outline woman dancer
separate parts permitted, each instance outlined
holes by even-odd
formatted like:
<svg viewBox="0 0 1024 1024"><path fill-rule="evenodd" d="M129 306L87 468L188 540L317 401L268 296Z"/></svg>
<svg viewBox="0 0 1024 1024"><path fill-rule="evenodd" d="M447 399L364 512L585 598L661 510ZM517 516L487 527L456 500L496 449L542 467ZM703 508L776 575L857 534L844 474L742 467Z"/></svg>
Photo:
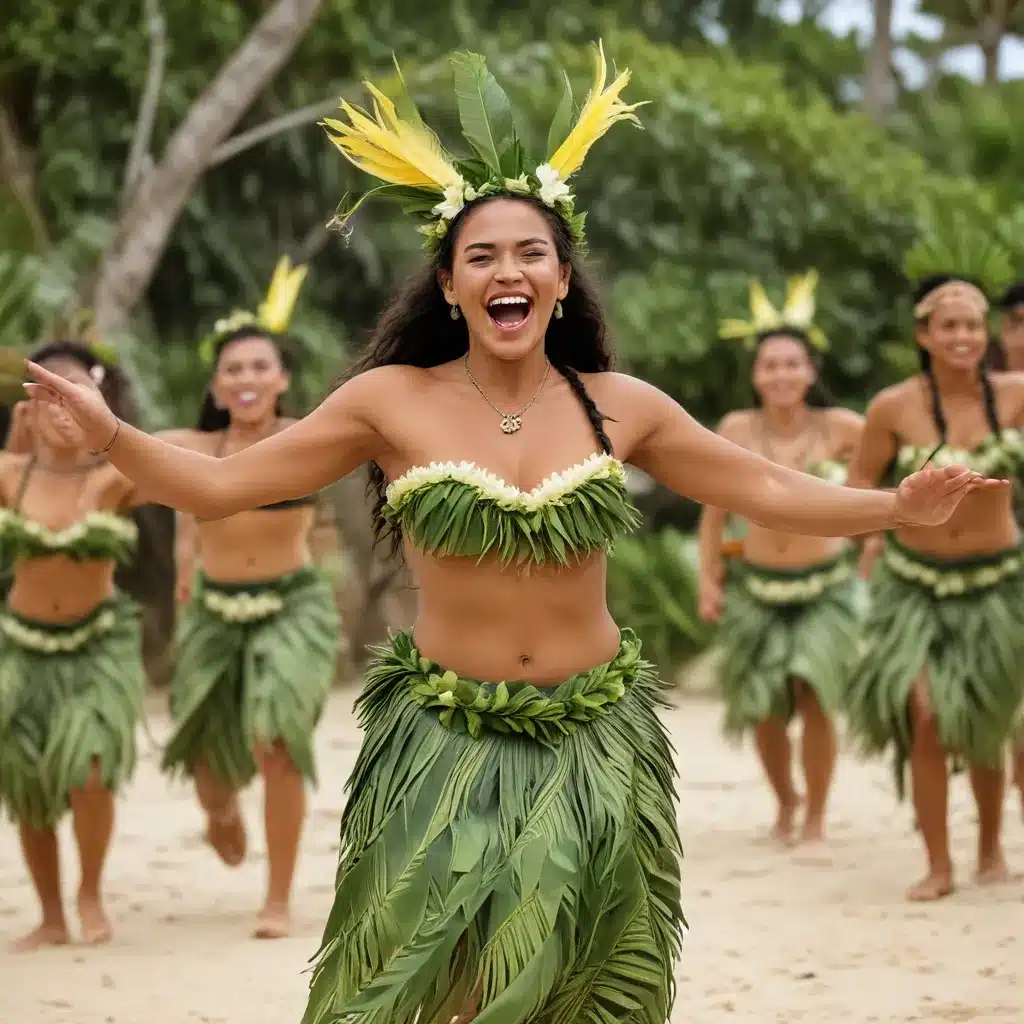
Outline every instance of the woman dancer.
<svg viewBox="0 0 1024 1024"><path fill-rule="evenodd" d="M134 523L118 514L133 504L135 485L91 450L85 434L59 406L25 407L16 416L22 433L13 441L28 452L0 452L0 542L6 563L13 565L13 579L0 620L0 803L17 824L23 853L43 911L41 925L14 945L20 951L70 940L62 897L56 826L70 809L81 867L78 905L82 938L88 943L104 942L113 932L101 896L102 871L114 829L114 795L132 775L136 757L135 734L145 688L137 607L114 590L114 567L132 558L138 536ZM115 367L105 365L85 345L60 341L38 350L32 358L118 416L131 417L127 385Z"/></svg>
<svg viewBox="0 0 1024 1024"><path fill-rule="evenodd" d="M904 526L885 542L872 577L870 613L863 632L863 652L848 688L851 731L868 753L893 748L900 791L907 759L910 763L916 818L928 855L928 874L908 891L910 900L935 900L953 892L954 878L948 843L948 758L966 760L979 816L978 881L1001 881L1008 875L1001 844L1005 747L1024 684L1024 635L1018 625L1024 594L1024 568L1009 488L974 495L944 524ZM908 273L920 280L913 297L921 373L880 393L870 404L861 447L850 472L851 484L874 487L893 466L898 479L927 465L965 464L986 475L1018 477L1024 452L1020 434L1011 428L1024 421L1024 378L1017 374L990 374L985 367L988 301L977 283L988 268L999 269L999 255L983 240L938 239L921 242L908 257ZM933 273L936 263L958 249L964 252L959 273ZM986 257L979 274L971 275L973 253Z"/></svg>
<svg viewBox="0 0 1024 1024"><path fill-rule="evenodd" d="M898 493L847 490L769 462L703 429L669 398L640 380L613 373L601 306L578 266L582 224L568 184L594 142L615 122L636 117L619 98L628 71L606 86L604 55L598 49L596 81L574 124L558 115L549 157L526 162L501 90L477 55L452 55L464 129L480 159L455 161L423 124L405 92L393 101L376 91L373 116L345 105L348 122L330 121L336 143L354 163L394 187L424 221L433 256L389 304L354 375L299 424L221 460L168 445L120 423L87 391L31 365L30 395L68 409L92 441L170 505L208 519L315 491L367 461L373 465L377 529L404 546L420 588L415 633L399 635L379 651L360 701L365 734L343 819L336 898L313 975L305 1022L495 1019L510 1022L596 1018L663 1024L668 1015L683 924L671 749L657 715L661 686L633 636L610 619L605 603L605 551L637 522L623 483L626 459L676 491L780 530L829 536L946 519L967 492L1001 486L967 470L932 470L907 480Z"/></svg>
<svg viewBox="0 0 1024 1024"><path fill-rule="evenodd" d="M259 772L264 784L264 820L269 866L266 899L256 921L255 937L276 938L288 934L290 892L305 813L305 781L316 782L313 734L334 678L339 641L339 626L332 586L312 567L308 541L314 524L317 499L314 493L203 523L180 515L177 545L180 617L171 700L175 729L163 756L165 771L191 775L207 819L207 838L225 864L238 865L246 854L246 833L237 795ZM174 444L217 458L227 458L294 422L281 414L281 400L289 386L283 337L306 270L280 262L258 317L240 312L217 324L208 352L214 371L195 430L175 432Z"/></svg>
<svg viewBox="0 0 1024 1024"><path fill-rule="evenodd" d="M821 841L825 835L826 805L837 753L833 719L855 649L858 622L857 579L843 538L801 537L750 524L744 536L742 560L732 560L727 574L722 544L727 515L718 508L705 506L700 525L700 614L707 621L718 621L724 611L719 637L723 652L719 678L725 701L725 733L736 738L753 729L756 748L778 804L773 837L789 841L800 801L793 782L788 724L797 713L802 719L801 760L808 798L801 833L802 841ZM824 336L813 326L815 274L792 280L783 310L777 312L758 283L751 284L751 323L732 321L723 324L723 337L749 340L754 344L753 381L758 407L729 414L718 429L724 437L779 464L840 482L860 436L862 418L849 410L829 407L818 382L818 352L826 346Z"/></svg>

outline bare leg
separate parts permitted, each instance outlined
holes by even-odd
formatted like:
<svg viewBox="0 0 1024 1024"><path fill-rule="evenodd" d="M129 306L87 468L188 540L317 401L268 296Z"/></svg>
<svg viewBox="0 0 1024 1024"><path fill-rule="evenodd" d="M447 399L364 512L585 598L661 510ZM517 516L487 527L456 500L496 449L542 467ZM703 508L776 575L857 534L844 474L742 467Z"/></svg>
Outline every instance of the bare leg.
<svg viewBox="0 0 1024 1024"><path fill-rule="evenodd" d="M914 808L928 855L928 875L908 890L908 899L915 901L932 901L948 895L953 891L953 873L948 841L948 776L945 752L940 745L925 678L921 677L915 685L911 700L914 739L911 760Z"/></svg>
<svg viewBox="0 0 1024 1024"><path fill-rule="evenodd" d="M109 941L114 931L102 905L101 890L102 872L113 833L115 814L114 795L100 785L98 764L94 766L89 779L84 787L70 793L74 830L80 858L81 880L78 897L78 904L83 940L89 944L99 944Z"/></svg>
<svg viewBox="0 0 1024 1024"><path fill-rule="evenodd" d="M810 686L800 682L797 693L797 701L803 724L801 754L807 792L807 804L802 836L803 842L821 842L825 837L826 806L836 761L837 745L834 725L824 712Z"/></svg>
<svg viewBox="0 0 1024 1024"><path fill-rule="evenodd" d="M305 814L306 797L303 779L282 745L275 743L271 748L257 751L257 759L264 782L264 814L269 865L267 894L265 904L258 917L254 935L259 938L278 938L287 935L290 929L290 893Z"/></svg>
<svg viewBox="0 0 1024 1024"><path fill-rule="evenodd" d="M50 945L64 945L70 940L61 898L59 853L56 832L52 829L36 829L22 823L19 827L19 837L24 858L41 904L42 914L41 924L27 935L12 944L11 951L27 951Z"/></svg>
<svg viewBox="0 0 1024 1024"><path fill-rule="evenodd" d="M1001 834L1005 788L1005 773L1002 766L996 769L973 765L970 768L970 780L979 816L979 839L977 881L981 884L990 884L1008 881L1009 874L1001 844Z"/></svg>
<svg viewBox="0 0 1024 1024"><path fill-rule="evenodd" d="M776 823L771 833L773 838L784 841L789 839L794 826L795 815L800 802L792 781L791 748L785 722L778 718L771 718L755 728L755 744L768 779L778 801L778 813Z"/></svg>
<svg viewBox="0 0 1024 1024"><path fill-rule="evenodd" d="M207 816L206 839L224 863L229 866L237 866L245 859L247 838L236 792L228 785L217 779L205 764L198 764L192 770L198 799Z"/></svg>

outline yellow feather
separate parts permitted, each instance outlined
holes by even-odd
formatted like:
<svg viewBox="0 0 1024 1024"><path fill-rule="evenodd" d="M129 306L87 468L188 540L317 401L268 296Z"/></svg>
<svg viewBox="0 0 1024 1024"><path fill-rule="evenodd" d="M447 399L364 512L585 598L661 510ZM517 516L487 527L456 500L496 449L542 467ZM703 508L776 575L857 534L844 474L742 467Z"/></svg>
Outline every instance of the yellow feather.
<svg viewBox="0 0 1024 1024"><path fill-rule="evenodd" d="M791 278L788 284L786 301L782 313L783 320L789 325L806 328L813 323L815 308L815 292L818 281L818 275L816 271L812 270L803 276Z"/></svg>
<svg viewBox="0 0 1024 1024"><path fill-rule="evenodd" d="M293 269L288 256L282 256L277 264L264 301L258 309L258 318L261 325L274 333L283 333L288 327L308 268L302 265Z"/></svg>
<svg viewBox="0 0 1024 1024"><path fill-rule="evenodd" d="M780 315L766 295L763 287L759 281L751 281L749 292L749 301L755 333L776 328L782 325L782 320Z"/></svg>
<svg viewBox="0 0 1024 1024"><path fill-rule="evenodd" d="M724 339L729 340L743 340L756 333L756 327L751 323L746 321L735 319L727 319L722 321L719 330L719 336Z"/></svg>
<svg viewBox="0 0 1024 1024"><path fill-rule="evenodd" d="M462 179L435 134L421 124L411 123L400 118L393 102L371 83L366 82L373 99L373 115L342 100L341 107L350 123L335 119L324 119L324 125L331 130L330 139L351 163L368 174L390 184L436 191L443 194L446 188L462 185Z"/></svg>
<svg viewBox="0 0 1024 1024"><path fill-rule="evenodd" d="M595 73L594 82L576 123L566 138L547 162L564 181L579 169L592 145L600 138L617 122L627 120L640 124L634 112L642 103L627 105L617 98L630 80L630 70L625 70L605 89L607 68L602 46L599 42L595 55Z"/></svg>

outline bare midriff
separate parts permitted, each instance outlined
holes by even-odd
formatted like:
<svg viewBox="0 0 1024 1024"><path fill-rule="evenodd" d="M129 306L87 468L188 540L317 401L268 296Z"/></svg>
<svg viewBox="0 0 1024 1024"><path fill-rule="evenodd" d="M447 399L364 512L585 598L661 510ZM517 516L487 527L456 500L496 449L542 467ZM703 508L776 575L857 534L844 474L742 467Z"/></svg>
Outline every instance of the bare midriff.
<svg viewBox="0 0 1024 1024"><path fill-rule="evenodd" d="M752 523L747 523L743 543L743 560L752 565L778 569L798 569L830 561L839 556L846 542L843 538L821 538L782 533L765 529Z"/></svg>
<svg viewBox="0 0 1024 1024"><path fill-rule="evenodd" d="M896 532L895 537L906 547L926 555L949 559L966 558L999 552L1016 546L1019 541L1019 531L1012 509L1012 495L1008 489L1000 492L977 492L966 496L950 520L940 526L926 527L906 527Z"/></svg>
<svg viewBox="0 0 1024 1024"><path fill-rule="evenodd" d="M211 580L229 583L269 580L294 572L310 563L309 537L315 518L315 509L310 506L281 509L246 511L222 520L199 523L200 561L204 572Z"/></svg>
<svg viewBox="0 0 1024 1024"><path fill-rule="evenodd" d="M619 630L606 605L606 555L598 553L569 568L553 566L503 567L494 558L477 564L475 559L466 557L433 558L406 546L406 557L418 587L418 603L414 629L415 642L422 655L465 677L490 682L521 680L547 687L613 659L619 648Z"/></svg>
<svg viewBox="0 0 1024 1024"><path fill-rule="evenodd" d="M7 603L12 611L26 618L42 622L57 623L73 622L86 617L102 603L114 596L114 563L110 561L79 562L60 555L28 559L19 562L15 571L14 579Z"/></svg>

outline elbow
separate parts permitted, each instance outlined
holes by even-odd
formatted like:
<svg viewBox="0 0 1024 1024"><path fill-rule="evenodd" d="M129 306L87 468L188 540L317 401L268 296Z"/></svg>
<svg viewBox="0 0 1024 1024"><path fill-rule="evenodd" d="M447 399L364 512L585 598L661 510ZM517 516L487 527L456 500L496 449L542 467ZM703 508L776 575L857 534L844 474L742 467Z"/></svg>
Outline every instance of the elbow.
<svg viewBox="0 0 1024 1024"><path fill-rule="evenodd" d="M187 507L180 507L180 511L192 516L199 521L213 521L227 518L242 511L247 507L244 498L230 480L222 473L213 475L209 481L204 481L205 486L196 492Z"/></svg>

